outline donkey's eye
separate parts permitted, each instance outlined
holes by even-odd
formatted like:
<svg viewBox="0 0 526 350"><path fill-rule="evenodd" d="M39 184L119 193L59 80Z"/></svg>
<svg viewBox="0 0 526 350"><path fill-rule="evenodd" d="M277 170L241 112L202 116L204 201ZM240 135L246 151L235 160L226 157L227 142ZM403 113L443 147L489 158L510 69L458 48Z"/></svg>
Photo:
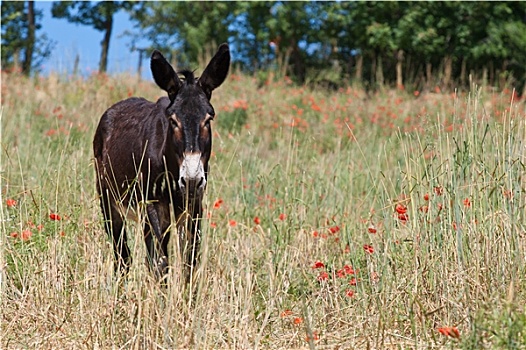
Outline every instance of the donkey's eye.
<svg viewBox="0 0 526 350"><path fill-rule="evenodd" d="M174 113L169 119L171 124L172 124L173 127L178 129L182 126L180 126L180 122L179 121L175 115Z"/></svg>
<svg viewBox="0 0 526 350"><path fill-rule="evenodd" d="M210 122L213 120L215 115L207 113L203 122L204 126L210 127L208 126L210 126Z"/></svg>

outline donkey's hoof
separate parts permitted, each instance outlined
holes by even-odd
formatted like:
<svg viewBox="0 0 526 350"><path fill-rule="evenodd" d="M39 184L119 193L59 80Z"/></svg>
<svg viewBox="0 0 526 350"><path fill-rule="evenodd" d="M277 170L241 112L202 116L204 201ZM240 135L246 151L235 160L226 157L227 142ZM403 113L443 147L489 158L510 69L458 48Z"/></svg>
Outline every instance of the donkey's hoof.
<svg viewBox="0 0 526 350"><path fill-rule="evenodd" d="M155 269L157 274L157 276L160 280L161 279L168 273L168 260L166 256L163 256L158 259Z"/></svg>

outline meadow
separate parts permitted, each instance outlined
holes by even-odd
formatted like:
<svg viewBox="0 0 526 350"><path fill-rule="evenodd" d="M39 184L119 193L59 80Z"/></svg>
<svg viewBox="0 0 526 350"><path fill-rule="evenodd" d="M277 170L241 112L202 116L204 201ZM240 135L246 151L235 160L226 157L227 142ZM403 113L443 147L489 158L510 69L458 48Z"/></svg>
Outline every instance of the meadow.
<svg viewBox="0 0 526 350"><path fill-rule="evenodd" d="M1 254L0 349L327 348L336 349L526 349L526 106L512 91L473 86L471 91L431 92L384 90L369 94L355 86L334 91L294 86L287 78L265 81L233 72L211 98L216 111L211 169L205 200L203 257L195 282L187 292L181 285L180 263L174 258L167 289L157 286L145 263L145 247L137 227L132 225L134 263L127 279L118 281L113 274L113 252L103 229L95 188L91 141L100 116L111 104L133 95L155 100L164 94L150 81L139 81L136 77L95 75L85 78L56 75L31 78L6 73L2 74L1 153Z"/></svg>

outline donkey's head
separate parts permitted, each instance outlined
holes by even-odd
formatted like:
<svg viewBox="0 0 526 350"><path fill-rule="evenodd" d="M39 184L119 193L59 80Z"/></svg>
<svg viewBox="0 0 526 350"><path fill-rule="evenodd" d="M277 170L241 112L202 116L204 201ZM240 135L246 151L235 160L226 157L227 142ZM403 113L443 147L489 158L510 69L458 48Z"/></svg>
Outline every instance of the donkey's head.
<svg viewBox="0 0 526 350"><path fill-rule="evenodd" d="M183 194L192 198L202 193L206 185L208 169L208 163L211 153L212 135L210 123L215 114L213 107L210 102L212 91L223 83L228 73L230 62L230 52L227 44L222 44L199 78L195 78L193 72L187 71L179 72L185 77L181 80L172 67L159 51L155 50L151 57L151 68L155 82L159 87L167 92L170 102L165 111L166 116L169 120L172 126L173 137L179 170L178 186Z"/></svg>

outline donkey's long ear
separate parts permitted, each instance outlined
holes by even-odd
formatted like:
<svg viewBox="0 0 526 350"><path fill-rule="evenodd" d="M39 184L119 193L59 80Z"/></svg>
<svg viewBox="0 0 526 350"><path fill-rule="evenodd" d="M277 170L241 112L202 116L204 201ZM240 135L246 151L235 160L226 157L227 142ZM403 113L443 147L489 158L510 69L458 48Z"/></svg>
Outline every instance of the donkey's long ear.
<svg viewBox="0 0 526 350"><path fill-rule="evenodd" d="M167 92L170 100L173 102L181 85L181 81L177 75L172 67L160 52L156 50L154 50L151 57L151 68L154 80L159 87Z"/></svg>
<svg viewBox="0 0 526 350"><path fill-rule="evenodd" d="M219 46L219 47L217 52L211 60L205 69L202 75L199 79L199 83L201 87L202 87L209 100L211 98L211 94L213 90L221 85L224 81L227 75L229 69L230 63L230 53L228 44L224 43Z"/></svg>

